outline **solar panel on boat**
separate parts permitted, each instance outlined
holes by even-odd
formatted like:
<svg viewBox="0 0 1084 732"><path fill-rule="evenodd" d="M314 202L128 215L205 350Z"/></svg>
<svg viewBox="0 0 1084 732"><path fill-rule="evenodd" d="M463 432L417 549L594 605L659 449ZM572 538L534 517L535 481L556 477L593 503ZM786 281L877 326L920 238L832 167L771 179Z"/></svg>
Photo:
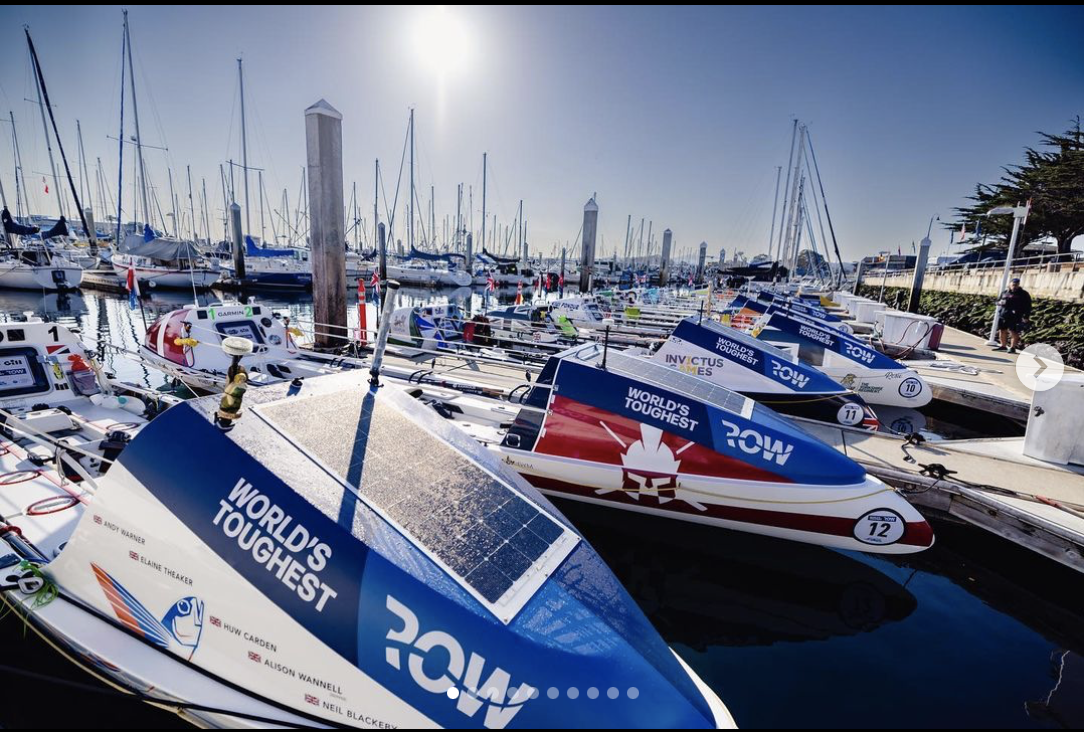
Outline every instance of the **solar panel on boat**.
<svg viewBox="0 0 1084 732"><path fill-rule="evenodd" d="M607 369L636 380L654 383L658 386L691 396L737 415L747 414L747 398L726 388L716 385L706 380L648 360L625 355L619 352L609 352L607 360Z"/></svg>
<svg viewBox="0 0 1084 732"><path fill-rule="evenodd" d="M562 559L579 538L444 440L437 438L385 399L376 399L363 389L289 400L257 407L256 411L348 485L355 487L363 500L387 518L489 604L507 606L519 588L544 575L544 564Z"/></svg>
<svg viewBox="0 0 1084 732"><path fill-rule="evenodd" d="M722 324L716 321L704 320L699 325L717 334L772 355L786 362L794 362L794 357L782 350L762 340L756 338L743 331Z"/></svg>

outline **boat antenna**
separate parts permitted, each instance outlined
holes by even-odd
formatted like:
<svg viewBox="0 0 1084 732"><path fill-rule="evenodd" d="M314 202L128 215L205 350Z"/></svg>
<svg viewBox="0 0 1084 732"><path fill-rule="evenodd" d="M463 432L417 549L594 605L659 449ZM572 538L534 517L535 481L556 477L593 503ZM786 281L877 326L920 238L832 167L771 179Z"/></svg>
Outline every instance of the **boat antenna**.
<svg viewBox="0 0 1084 732"><path fill-rule="evenodd" d="M389 333L391 322L391 314L394 309L400 283L395 280L389 280L384 283L386 292L377 339L374 349L369 382L372 388L380 387L379 381L380 371Z"/></svg>
<svg viewBox="0 0 1084 732"><path fill-rule="evenodd" d="M608 353L608 344L611 327L614 323L614 318L605 318L603 322L605 326L604 337L604 342L603 357L599 367L603 370L606 370L607 357Z"/></svg>

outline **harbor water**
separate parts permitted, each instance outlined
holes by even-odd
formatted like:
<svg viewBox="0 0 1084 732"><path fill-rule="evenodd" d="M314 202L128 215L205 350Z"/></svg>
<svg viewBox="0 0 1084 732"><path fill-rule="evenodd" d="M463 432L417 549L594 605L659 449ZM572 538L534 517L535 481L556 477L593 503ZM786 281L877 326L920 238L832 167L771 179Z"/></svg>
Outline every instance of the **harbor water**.
<svg viewBox="0 0 1084 732"><path fill-rule="evenodd" d="M601 554L664 638L729 707L740 727L1078 727L1084 725L1084 699L1079 692L1084 675L1084 579L1073 571L973 528L937 522L935 547L922 553L895 557L838 551L558 500L559 506ZM15 703L5 704L0 725L28 727L63 726L158 727L180 725L178 718L121 696L68 663L13 616L0 620L0 632L10 657L33 660L16 668L5 662L6 692ZM144 331L143 314L122 297L87 292L62 295L0 293L0 320L19 320L27 313L77 328L92 351L100 343L136 351ZM167 386L167 378L129 356L103 348L98 350L107 368L122 378L154 389ZM466 288L453 291L404 290L405 302L455 301L471 311L483 307L483 292ZM311 299L260 298L304 327L312 318ZM146 319L192 301L184 293L153 293L144 303ZM502 303L515 297L515 291L500 293ZM356 307L350 305L351 324L356 323Z"/></svg>

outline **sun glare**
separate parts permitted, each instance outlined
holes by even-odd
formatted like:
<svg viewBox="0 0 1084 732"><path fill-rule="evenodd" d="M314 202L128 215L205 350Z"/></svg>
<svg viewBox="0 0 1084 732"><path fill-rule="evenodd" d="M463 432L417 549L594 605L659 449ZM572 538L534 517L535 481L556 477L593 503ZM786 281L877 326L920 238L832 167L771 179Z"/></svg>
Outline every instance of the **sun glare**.
<svg viewBox="0 0 1084 732"><path fill-rule="evenodd" d="M443 78L461 73L466 69L471 52L470 40L464 20L446 6L440 5L424 9L414 24L414 52L421 65Z"/></svg>

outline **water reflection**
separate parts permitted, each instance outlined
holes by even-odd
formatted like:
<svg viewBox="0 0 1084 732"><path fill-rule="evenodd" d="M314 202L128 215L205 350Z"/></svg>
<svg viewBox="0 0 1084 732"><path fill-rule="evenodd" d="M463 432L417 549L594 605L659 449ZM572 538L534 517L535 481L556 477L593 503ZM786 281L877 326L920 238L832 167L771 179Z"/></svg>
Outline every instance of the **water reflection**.
<svg viewBox="0 0 1084 732"><path fill-rule="evenodd" d="M868 632L908 617L918 605L914 596L897 581L847 555L826 549L624 512L616 515L612 509L562 501L559 508L580 528L666 639L702 651L711 646L766 646L781 642L816 641Z"/></svg>

